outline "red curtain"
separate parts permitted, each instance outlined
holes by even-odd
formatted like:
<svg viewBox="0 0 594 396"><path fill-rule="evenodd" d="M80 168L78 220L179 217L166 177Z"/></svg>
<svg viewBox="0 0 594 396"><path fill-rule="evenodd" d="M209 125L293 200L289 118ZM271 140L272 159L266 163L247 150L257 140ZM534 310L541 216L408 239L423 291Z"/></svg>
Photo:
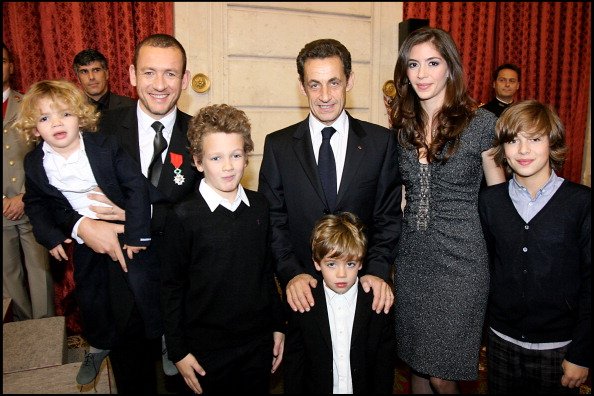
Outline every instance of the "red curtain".
<svg viewBox="0 0 594 396"><path fill-rule="evenodd" d="M577 183L581 183L582 163L589 97L591 57L591 3L576 2L403 2L403 19L416 18L428 19L430 26L448 30L458 45L467 74L470 94L479 102L487 102L492 96L491 73L498 65L504 63L515 63L522 69L522 75L518 99L536 99L554 106L566 127L566 142L570 149L561 176Z"/></svg>
<svg viewBox="0 0 594 396"><path fill-rule="evenodd" d="M155 33L173 34L173 2L3 2L3 40L13 53L15 60L15 72L12 83L12 87L24 93L34 82L45 79L64 79L77 82L72 66L73 57L80 51L86 48L94 48L103 53L108 60L110 72L110 88L114 93L136 97L135 89L129 84L128 67L133 61L135 45L146 36Z"/></svg>

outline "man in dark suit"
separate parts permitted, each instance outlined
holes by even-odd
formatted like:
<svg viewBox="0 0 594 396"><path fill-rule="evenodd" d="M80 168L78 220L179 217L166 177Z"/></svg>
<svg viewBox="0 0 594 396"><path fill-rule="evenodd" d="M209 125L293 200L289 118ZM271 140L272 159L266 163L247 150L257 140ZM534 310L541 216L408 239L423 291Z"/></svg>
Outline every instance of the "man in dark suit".
<svg viewBox="0 0 594 396"><path fill-rule="evenodd" d="M346 93L352 89L354 82L350 53L339 41L323 38L307 44L298 55L297 64L301 92L309 98L310 116L299 123L267 135L259 178L259 191L265 194L270 203L272 234L272 248L279 280L286 291L287 302L294 311L306 312L315 303L310 289L317 286L319 278L311 261L310 236L316 221L325 214L349 211L357 215L367 227L370 244L365 266L365 273L360 279L366 293L373 289L374 299L372 307L376 312L389 312L394 300L389 274L395 258L396 247L401 231L401 181L396 152L397 142L394 134L384 127L353 118L345 109ZM332 157L319 151L326 144L321 131L328 127L335 130L330 140ZM320 158L331 158L330 166L336 168L320 177L317 163ZM325 191L322 185L330 174L333 186Z"/></svg>
<svg viewBox="0 0 594 396"><path fill-rule="evenodd" d="M157 253L150 265L160 266L159 254L166 254L166 247L162 246L164 219L168 204L179 201L196 188L200 178L199 173L192 166L192 158L188 151L187 126L190 116L177 109L176 105L182 90L187 88L190 74L186 67L187 60L184 48L174 37L162 34L154 34L145 39L136 47L134 63L129 69L130 81L137 89L139 100L136 106L110 110L104 113L100 125L100 132L117 136L122 148L134 158L145 176L154 176L157 189L164 195L164 203L153 205L153 214L151 224L153 250ZM110 274L110 288L120 343L111 351L110 358L119 393L156 393L155 358L161 347L161 339L148 339L143 332L143 324L133 297L120 272L114 271ZM105 250L117 258L121 252L113 239L114 230L109 228L107 223L97 222L79 229L79 234L86 243L97 251ZM113 211L98 207L93 207L101 220L122 220L126 214L117 206ZM166 148L153 158L155 138L160 135L166 140ZM102 195L91 194L91 198L110 204ZM158 161L161 166L160 174L156 177L154 166ZM156 120L161 124L158 129L155 125Z"/></svg>
<svg viewBox="0 0 594 396"><path fill-rule="evenodd" d="M93 49L86 49L79 52L75 57L73 61L73 68L80 84L88 98L89 102L95 105L98 111L102 112L106 110L133 105L135 101L128 97L116 94L110 91L108 82L109 78L109 72L107 60L103 54L97 50Z"/></svg>
<svg viewBox="0 0 594 396"><path fill-rule="evenodd" d="M516 65L507 63L499 66L497 68L493 73L493 79L492 83L495 94L494 98L489 102L483 105L482 107L494 113L497 117L501 116L503 111L514 103L515 96L520 87L521 69Z"/></svg>

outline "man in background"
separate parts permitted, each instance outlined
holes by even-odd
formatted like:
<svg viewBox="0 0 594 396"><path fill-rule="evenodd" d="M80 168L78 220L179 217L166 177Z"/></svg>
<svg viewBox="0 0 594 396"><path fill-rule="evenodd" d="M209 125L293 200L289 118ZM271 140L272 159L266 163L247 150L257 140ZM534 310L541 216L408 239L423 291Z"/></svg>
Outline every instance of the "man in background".
<svg viewBox="0 0 594 396"><path fill-rule="evenodd" d="M104 55L100 52L94 49L84 49L75 56L73 63L74 71L85 93L89 97L89 102L95 105L98 111L102 112L105 110L134 105L134 100L128 97L115 94L110 91L108 83L109 77L108 62Z"/></svg>
<svg viewBox="0 0 594 396"><path fill-rule="evenodd" d="M24 186L25 176L23 166L23 158L34 146L32 142L28 142L11 126L20 111L22 95L10 87L10 78L14 71L13 57L3 42L3 156L3 297L11 297L13 319L18 320L36 319L54 316L54 295L52 275L49 269L49 256L47 250L36 241L28 218L24 213L24 204L22 200L25 191Z"/></svg>
<svg viewBox="0 0 594 396"><path fill-rule="evenodd" d="M490 111L499 117L503 111L513 103L515 95L518 90L520 85L521 71L519 67L513 64L507 63L499 66L493 73L493 86L495 93L495 97L489 102L482 107Z"/></svg>

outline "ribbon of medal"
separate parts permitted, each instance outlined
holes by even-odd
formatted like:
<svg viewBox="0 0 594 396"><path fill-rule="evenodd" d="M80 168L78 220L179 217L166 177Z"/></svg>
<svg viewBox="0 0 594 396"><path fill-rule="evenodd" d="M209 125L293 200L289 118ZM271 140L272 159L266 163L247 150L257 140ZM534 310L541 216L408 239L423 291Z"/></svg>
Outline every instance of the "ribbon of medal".
<svg viewBox="0 0 594 396"><path fill-rule="evenodd" d="M182 170L180 168L183 162L183 157L181 154L177 154L172 152L170 152L170 159L171 163L174 167L174 173L175 175L173 180L177 185L181 185L185 182L185 178L182 174Z"/></svg>

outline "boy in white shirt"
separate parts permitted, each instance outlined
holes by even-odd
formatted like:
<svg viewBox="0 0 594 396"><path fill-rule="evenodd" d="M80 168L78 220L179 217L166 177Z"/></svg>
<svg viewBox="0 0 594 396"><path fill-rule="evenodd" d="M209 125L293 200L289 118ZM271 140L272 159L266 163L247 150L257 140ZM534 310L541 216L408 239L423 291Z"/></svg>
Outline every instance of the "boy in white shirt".
<svg viewBox="0 0 594 396"><path fill-rule="evenodd" d="M364 292L358 280L358 272L361 268L367 247L367 240L362 223L353 213L344 212L336 215L326 215L318 221L313 232L311 242L313 263L317 271L321 272L323 279L323 287L311 288L316 304L304 313L291 312L285 344L284 365L284 393L324 393L393 394L395 336L392 314L376 313L370 309L374 295Z"/></svg>

